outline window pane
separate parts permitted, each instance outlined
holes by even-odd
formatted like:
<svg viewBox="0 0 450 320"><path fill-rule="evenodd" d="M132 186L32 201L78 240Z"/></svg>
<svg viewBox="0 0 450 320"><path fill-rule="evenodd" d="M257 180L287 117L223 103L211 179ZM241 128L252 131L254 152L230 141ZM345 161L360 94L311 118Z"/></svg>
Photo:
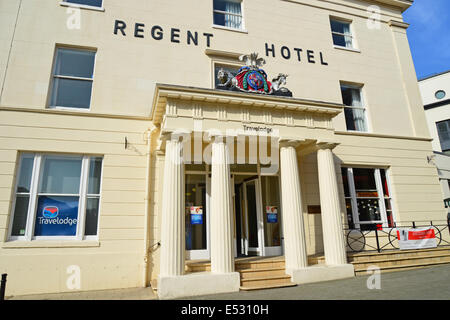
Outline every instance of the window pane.
<svg viewBox="0 0 450 320"><path fill-rule="evenodd" d="M185 240L186 250L199 250L206 249L206 237L207 233L206 228L207 224L206 217L206 175L186 175L185 194L185 220L186 238Z"/></svg>
<svg viewBox="0 0 450 320"><path fill-rule="evenodd" d="M352 208L351 199L345 199L346 203L346 209L348 225L350 229L351 229L355 228L353 219L353 215Z"/></svg>
<svg viewBox="0 0 450 320"><path fill-rule="evenodd" d="M68 79L54 78L53 85L52 93L51 106L67 107L74 108L80 108L89 109L90 105L91 96L92 90L92 81L84 80L76 80Z"/></svg>
<svg viewBox="0 0 450 320"><path fill-rule="evenodd" d="M214 15L214 19L213 22L216 26L217 25L225 26L225 15L221 13L216 13L215 11Z"/></svg>
<svg viewBox="0 0 450 320"><path fill-rule="evenodd" d="M336 34L333 34L333 44L337 46L347 47L346 46L345 36Z"/></svg>
<svg viewBox="0 0 450 320"><path fill-rule="evenodd" d="M98 218L99 210L99 198L88 198L87 201L86 205L85 232L85 236L93 236L97 235Z"/></svg>
<svg viewBox="0 0 450 320"><path fill-rule="evenodd" d="M280 216L281 212L280 199L280 193L278 176L261 176L261 186L263 206L264 222L265 247L274 246L281 246L280 227Z"/></svg>
<svg viewBox="0 0 450 320"><path fill-rule="evenodd" d="M357 199L359 217L360 222L377 221L381 220L381 218L378 199Z"/></svg>
<svg viewBox="0 0 450 320"><path fill-rule="evenodd" d="M350 34L350 23L348 23L340 21L335 20L331 20L330 22L331 24L331 28L333 32L336 32L344 34Z"/></svg>
<svg viewBox="0 0 450 320"><path fill-rule="evenodd" d="M344 105L349 106L362 107L361 90L360 88L352 88L344 86L341 86L341 90L343 102Z"/></svg>
<svg viewBox="0 0 450 320"><path fill-rule="evenodd" d="M441 145L441 150L446 151L450 149L450 120L446 120L446 121L439 122L436 124Z"/></svg>
<svg viewBox="0 0 450 320"><path fill-rule="evenodd" d="M351 108L344 108L344 113L346 122L346 126L347 130L356 130L356 124L354 116L353 109Z"/></svg>
<svg viewBox="0 0 450 320"><path fill-rule="evenodd" d="M34 155L26 154L25 154L21 156L20 175L18 179L17 192L22 192L29 193L30 191L31 178L33 169L34 157Z"/></svg>
<svg viewBox="0 0 450 320"><path fill-rule="evenodd" d="M348 173L348 168L341 168L342 178L343 182L344 190L345 197L350 197L350 194L348 180L347 171Z"/></svg>
<svg viewBox="0 0 450 320"><path fill-rule="evenodd" d="M38 196L38 202L35 225L35 236L75 236L77 227L78 217L79 197L75 196Z"/></svg>
<svg viewBox="0 0 450 320"><path fill-rule="evenodd" d="M21 236L25 235L25 231L27 219L29 200L29 196L24 196L18 195L20 196L17 196L15 205L14 214L13 224L11 234L13 236Z"/></svg>
<svg viewBox="0 0 450 320"><path fill-rule="evenodd" d="M353 171L354 180L356 192L357 197L378 197L374 173L374 169L370 169L354 168Z"/></svg>
<svg viewBox="0 0 450 320"><path fill-rule="evenodd" d="M102 7L102 1L104 0L65 0L65 2L78 4L85 5L93 6L98 7Z"/></svg>
<svg viewBox="0 0 450 320"><path fill-rule="evenodd" d="M89 51L66 49L58 49L57 53L55 71L55 75L66 76L89 78L93 78L93 73L95 57L95 52Z"/></svg>
<svg viewBox="0 0 450 320"><path fill-rule="evenodd" d="M214 10L217 10L226 11L226 2L228 1L224 0L214 0L213 3Z"/></svg>
<svg viewBox="0 0 450 320"><path fill-rule="evenodd" d="M386 177L386 173L385 170L381 169L380 170L380 171L382 183L384 195L386 197L390 197L390 195L387 181Z"/></svg>
<svg viewBox="0 0 450 320"><path fill-rule="evenodd" d="M100 194L101 177L102 163L102 158L95 157L97 158L91 158L90 161L89 177L88 188L88 194Z"/></svg>
<svg viewBox="0 0 450 320"><path fill-rule="evenodd" d="M79 192L82 158L63 158L49 157L44 159L41 175L39 193L65 194L78 194Z"/></svg>

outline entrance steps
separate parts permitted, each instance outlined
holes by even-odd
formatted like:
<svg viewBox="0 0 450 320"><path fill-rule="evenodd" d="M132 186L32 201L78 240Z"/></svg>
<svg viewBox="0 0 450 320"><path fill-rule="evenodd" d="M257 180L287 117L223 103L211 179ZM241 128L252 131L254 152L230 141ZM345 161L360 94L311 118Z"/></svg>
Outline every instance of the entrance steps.
<svg viewBox="0 0 450 320"><path fill-rule="evenodd" d="M297 284L291 282L291 276L285 273L285 260L283 256L279 256L275 257L253 257L235 258L235 270L240 273L241 284L240 289L243 290L256 290L294 286ZM211 266L210 261L204 260L205 261L194 260L186 262L186 272L206 272L211 270ZM308 259L310 265L314 264L321 263L323 257L317 256L310 256Z"/></svg>
<svg viewBox="0 0 450 320"><path fill-rule="evenodd" d="M450 263L450 247L437 247L439 248L412 250L402 250L382 251L381 253L375 252L348 253L348 261L354 265L355 271L355 275L366 275L368 266L377 266L381 272L389 272L415 269Z"/></svg>

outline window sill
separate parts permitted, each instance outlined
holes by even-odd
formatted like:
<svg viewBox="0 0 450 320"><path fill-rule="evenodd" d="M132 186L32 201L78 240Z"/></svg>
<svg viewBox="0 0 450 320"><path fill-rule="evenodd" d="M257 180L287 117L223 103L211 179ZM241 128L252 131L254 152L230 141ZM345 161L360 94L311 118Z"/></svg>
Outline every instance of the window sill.
<svg viewBox="0 0 450 320"><path fill-rule="evenodd" d="M68 107L56 106L50 106L46 109L54 110L65 111L78 112L89 113L90 111L90 107L89 109L85 108Z"/></svg>
<svg viewBox="0 0 450 320"><path fill-rule="evenodd" d="M96 247L100 247L100 242L98 241L87 240L81 241L75 241L71 240L65 241L50 241L52 240L47 241L39 240L30 241L26 241L14 240L16 241L11 241L3 243L1 247L3 249L29 248L77 248Z"/></svg>
<svg viewBox="0 0 450 320"><path fill-rule="evenodd" d="M212 24L212 28L217 29L225 30L241 33L248 34L248 31L243 29L236 29L232 28L219 25Z"/></svg>
<svg viewBox="0 0 450 320"><path fill-rule="evenodd" d="M71 3L63 2L58 3L62 6L83 9L96 11L105 12L105 9L102 7L98 7L86 5Z"/></svg>
<svg viewBox="0 0 450 320"><path fill-rule="evenodd" d="M361 51L357 49L353 48L349 48L341 46L334 45L333 47L336 49L341 50L353 52L357 53L361 53Z"/></svg>

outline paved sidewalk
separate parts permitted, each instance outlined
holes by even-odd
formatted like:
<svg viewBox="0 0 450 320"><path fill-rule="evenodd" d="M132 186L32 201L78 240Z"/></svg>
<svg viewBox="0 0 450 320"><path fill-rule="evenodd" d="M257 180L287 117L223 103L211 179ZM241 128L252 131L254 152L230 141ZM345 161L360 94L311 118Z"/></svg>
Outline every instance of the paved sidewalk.
<svg viewBox="0 0 450 320"><path fill-rule="evenodd" d="M367 284L368 276L360 276L349 279L302 285L294 287L254 291L244 291L233 293L182 298L182 300L418 300L450 300L450 264L446 265L407 271L400 271L380 274L381 289L368 289ZM126 289L50 294L33 295L10 297L11 300L153 300L157 299L151 288L133 288Z"/></svg>
<svg viewBox="0 0 450 320"><path fill-rule="evenodd" d="M399 271L380 274L380 279L381 289L368 289L367 283L370 275L360 276L348 279L301 285L294 287L283 288L255 291L243 291L236 293L221 294L204 296L190 297L184 299L199 300L205 299L212 300L450 300L450 264L445 265L407 271Z"/></svg>

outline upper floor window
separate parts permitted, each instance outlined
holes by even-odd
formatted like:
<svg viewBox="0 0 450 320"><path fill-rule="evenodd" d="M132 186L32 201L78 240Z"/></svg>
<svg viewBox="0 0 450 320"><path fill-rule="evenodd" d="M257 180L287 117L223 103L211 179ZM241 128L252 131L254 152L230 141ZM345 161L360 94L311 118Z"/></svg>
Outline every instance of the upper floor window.
<svg viewBox="0 0 450 320"><path fill-rule="evenodd" d="M96 51L61 48L57 48L55 59L53 74L53 82L51 92L50 107L62 107L73 108L90 109L94 67Z"/></svg>
<svg viewBox="0 0 450 320"><path fill-rule="evenodd" d="M226 27L233 29L244 30L243 24L242 7L242 2L239 0L213 0L213 17L214 15L213 24Z"/></svg>
<svg viewBox="0 0 450 320"><path fill-rule="evenodd" d="M11 222L10 235L10 240L55 239L67 239L82 240L97 236L102 165L102 157L80 156L68 156L25 153L21 155L18 168L16 188Z"/></svg>
<svg viewBox="0 0 450 320"><path fill-rule="evenodd" d="M80 5L93 7L102 8L103 2L103 0L64 0L63 2L70 4L75 4Z"/></svg>
<svg viewBox="0 0 450 320"><path fill-rule="evenodd" d="M343 47L353 49L355 48L354 38L352 33L351 22L347 21L339 20L331 18L330 20L331 28L332 32L333 42L335 46Z"/></svg>
<svg viewBox="0 0 450 320"><path fill-rule="evenodd" d="M345 106L344 111L346 122L347 130L356 131L367 132L368 130L367 122L366 117L366 112L363 100L361 87L354 86L341 84L341 90L343 102Z"/></svg>
<svg viewBox="0 0 450 320"><path fill-rule="evenodd" d="M450 151L450 120L444 120L446 121L437 122L436 124L440 142L442 152L446 152Z"/></svg>

